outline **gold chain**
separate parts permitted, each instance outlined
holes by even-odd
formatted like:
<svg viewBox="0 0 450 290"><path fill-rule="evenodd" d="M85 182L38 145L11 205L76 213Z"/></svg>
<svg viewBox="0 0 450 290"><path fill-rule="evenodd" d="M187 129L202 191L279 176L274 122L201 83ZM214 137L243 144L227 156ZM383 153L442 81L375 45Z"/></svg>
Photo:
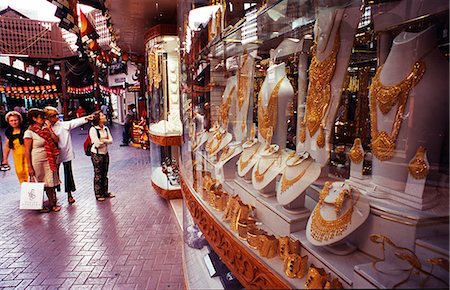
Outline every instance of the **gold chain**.
<svg viewBox="0 0 450 290"><path fill-rule="evenodd" d="M228 115L231 102L231 97L234 92L235 88L235 86L233 86L227 97L223 103L221 105L219 111L220 109L220 115L223 125L226 126L228 119Z"/></svg>
<svg viewBox="0 0 450 290"><path fill-rule="evenodd" d="M416 153L415 158L409 163L408 168L409 172L413 178L418 179L422 179L426 178L429 172L429 168L425 161L425 156L426 150L423 146L419 146Z"/></svg>
<svg viewBox="0 0 450 290"><path fill-rule="evenodd" d="M411 72L406 79L393 86L384 86L379 79L383 66L380 66L374 78L370 91L370 106L371 128L371 144L373 153L379 160L383 161L391 159L394 155L395 145L402 123L407 101L411 90L421 79L425 72L425 64L420 60L414 64ZM390 133L383 131L378 131L377 114L377 103L382 113L385 114L396 104L398 104L397 110L394 121L392 125L392 129Z"/></svg>
<svg viewBox="0 0 450 290"><path fill-rule="evenodd" d="M277 119L278 101L278 95L279 89L284 78L281 78L273 89L271 94L267 105L267 109L264 109L262 103L262 98L261 93L259 94L258 107L258 116L259 130L262 137L266 140L268 140L268 132L270 127L275 128L276 123Z"/></svg>
<svg viewBox="0 0 450 290"><path fill-rule="evenodd" d="M266 169L262 172L259 171L259 161L256 167L255 176L256 181L258 182L262 182L264 180L264 176L268 171L270 168L275 162L278 158L273 158L272 162L268 165Z"/></svg>
<svg viewBox="0 0 450 290"><path fill-rule="evenodd" d="M226 146L224 149L224 150L219 159L219 161L223 161L230 157L235 152L237 147L235 147L231 150L230 151L229 146Z"/></svg>
<svg viewBox="0 0 450 290"><path fill-rule="evenodd" d="M244 60L238 75L238 106L239 110L241 110L244 103L246 97L248 78L248 70L247 66L248 54L244 54Z"/></svg>
<svg viewBox="0 0 450 290"><path fill-rule="evenodd" d="M315 42L312 48L312 61L309 69L310 73L309 76L310 82L308 92L306 99L306 109L304 122L302 124L306 125L309 131L311 138L319 128L331 98L331 81L334 75L336 64L336 60L340 44L340 37L337 33L333 48L329 56L320 62L317 58L317 42ZM304 140L303 136L302 134L300 140Z"/></svg>
<svg viewBox="0 0 450 290"><path fill-rule="evenodd" d="M360 138L356 138L354 141L354 143L350 151L349 152L349 157L352 162L356 164L360 164L363 159L363 153L361 149L361 140Z"/></svg>
<svg viewBox="0 0 450 290"><path fill-rule="evenodd" d="M215 134L214 138L211 142L207 148L208 153L211 154L217 150L222 142L223 134L219 132ZM216 143L214 146L211 144ZM216 141L218 142L213 142Z"/></svg>
<svg viewBox="0 0 450 290"><path fill-rule="evenodd" d="M298 182L305 174L310 166L311 166L313 162L310 162L303 171L302 171L295 177L291 179L289 179L286 177L287 173L287 168L282 176L281 181L281 192L285 192L288 189L294 184Z"/></svg>
<svg viewBox="0 0 450 290"><path fill-rule="evenodd" d="M312 214L311 231L311 237L320 242L327 241L343 234L343 233L351 222L354 206L359 200L360 194L354 199L352 195L352 202L348 210L343 214L339 217L334 220L325 220L322 216L320 210L324 202L325 197L329 194L329 190L333 187L331 182L326 182L320 196L319 201Z"/></svg>
<svg viewBox="0 0 450 290"><path fill-rule="evenodd" d="M243 161L243 156L244 156L242 153L241 157L239 161L241 170L242 170L247 167L250 162L256 153L257 153L258 149L255 149L255 150L247 160Z"/></svg>

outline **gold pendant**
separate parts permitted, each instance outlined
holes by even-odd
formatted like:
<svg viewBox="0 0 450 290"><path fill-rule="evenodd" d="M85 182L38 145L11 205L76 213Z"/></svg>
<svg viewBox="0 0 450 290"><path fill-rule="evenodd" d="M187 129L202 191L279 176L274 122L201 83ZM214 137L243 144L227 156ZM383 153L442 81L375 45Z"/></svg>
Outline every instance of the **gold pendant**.
<svg viewBox="0 0 450 290"><path fill-rule="evenodd" d="M419 146L416 153L415 158L410 162L408 166L408 170L411 175L414 178L419 180L421 179L425 179L427 176L429 172L429 168L426 162L425 161L425 156L426 150L423 146Z"/></svg>
<svg viewBox="0 0 450 290"><path fill-rule="evenodd" d="M372 140L372 150L374 155L381 161L389 160L393 157L395 148L395 140L392 139L386 132L382 131L378 132L377 136L373 139Z"/></svg>
<svg viewBox="0 0 450 290"><path fill-rule="evenodd" d="M352 162L356 164L358 164L362 162L364 155L363 157L363 153L361 150L361 142L360 138L356 138L354 141L354 143L350 151L349 152L349 157Z"/></svg>
<svg viewBox="0 0 450 290"><path fill-rule="evenodd" d="M321 124L319 134L317 138L316 143L319 148L324 148L325 144L325 134L323 126Z"/></svg>

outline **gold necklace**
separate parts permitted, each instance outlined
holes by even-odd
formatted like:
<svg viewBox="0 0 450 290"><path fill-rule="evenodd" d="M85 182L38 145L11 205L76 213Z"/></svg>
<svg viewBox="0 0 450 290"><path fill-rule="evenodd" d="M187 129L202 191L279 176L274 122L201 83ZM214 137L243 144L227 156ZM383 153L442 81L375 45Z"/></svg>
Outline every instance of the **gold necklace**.
<svg viewBox="0 0 450 290"><path fill-rule="evenodd" d="M223 134L219 132L217 132L213 140L211 141L210 146L211 147L207 148L209 154L211 154L217 150L222 142ZM215 143L216 143L213 148L212 144ZM213 142L216 141L218 142Z"/></svg>
<svg viewBox="0 0 450 290"><path fill-rule="evenodd" d="M264 180L264 176L268 171L270 168L275 162L278 158L273 158L272 162L265 168L263 172L260 172L259 167L259 161L256 167L255 176L256 181L258 182L262 182Z"/></svg>
<svg viewBox="0 0 450 290"><path fill-rule="evenodd" d="M250 162L254 156L257 152L259 147L255 149L255 150L250 156L247 160L243 161L243 157L244 155L242 154L240 159L239 160L241 170L242 170L247 167Z"/></svg>
<svg viewBox="0 0 450 290"><path fill-rule="evenodd" d="M350 206L346 212L339 217L334 220L325 220L322 216L320 210L324 202L325 198L329 193L333 183L329 182L325 183L324 187L320 195L319 201L317 205L314 209L312 214L311 229L311 237L320 242L327 241L343 234L343 233L348 227L351 222L354 206L359 200L360 194L354 199L352 195L352 202Z"/></svg>
<svg viewBox="0 0 450 290"><path fill-rule="evenodd" d="M271 94L267 105L267 109L264 109L262 102L262 98L261 93L259 94L258 107L258 114L259 130L262 137L266 140L268 140L268 132L270 127L275 128L276 123L277 119L278 95L279 89L284 78L285 77L281 78L273 89Z"/></svg>
<svg viewBox="0 0 450 290"><path fill-rule="evenodd" d="M226 123L227 125L229 109L231 102L231 96L234 92L235 88L235 86L233 86L226 99L221 105L219 111L222 122L224 125L224 127Z"/></svg>
<svg viewBox="0 0 450 290"><path fill-rule="evenodd" d="M420 60L414 64L411 72L406 78L406 79L392 86L386 86L382 84L379 78L383 66L380 66L374 78L370 91L370 106L371 128L371 144L373 153L379 160L383 161L391 159L394 155L395 145L402 123L407 100L411 90L421 79L425 72L425 64ZM385 115L397 102L398 105L394 121L392 125L392 129L390 133L383 131L378 131L377 114L377 106L380 110Z"/></svg>
<svg viewBox="0 0 450 290"><path fill-rule="evenodd" d="M219 161L223 161L227 159L235 152L237 147L235 147L231 150L230 151L229 146L226 146L224 149L224 150L219 159Z"/></svg>
<svg viewBox="0 0 450 290"><path fill-rule="evenodd" d="M297 176L291 179L286 178L287 168L282 176L281 181L281 192L285 192L288 189L294 184L298 182L305 174L313 162L310 162L306 167L305 169L300 172Z"/></svg>
<svg viewBox="0 0 450 290"><path fill-rule="evenodd" d="M296 163L301 160L302 161L306 160L304 153L299 155L297 155L297 151L296 153L295 151L291 153L286 160L286 165L291 167L294 166L299 165L301 162L297 164ZM290 164L288 164L288 160L289 162L295 155L296 157L292 163Z"/></svg>
<svg viewBox="0 0 450 290"><path fill-rule="evenodd" d="M360 164L363 159L363 153L361 150L361 140L360 138L356 138L354 141L354 143L350 151L349 152L349 157L352 162L356 164Z"/></svg>
<svg viewBox="0 0 450 290"><path fill-rule="evenodd" d="M336 64L336 58L339 50L340 40L339 34L337 34L335 40L333 48L329 56L320 62L317 58L317 42L315 42L312 48L312 61L309 69L310 73L309 76L310 82L308 92L306 99L306 110L302 124L302 125L307 125L311 138L319 128L331 98L331 81L334 75ZM300 141L304 139L302 133L301 135Z"/></svg>
<svg viewBox="0 0 450 290"><path fill-rule="evenodd" d="M425 161L425 156L426 150L423 146L419 146L416 153L415 158L409 163L408 168L409 173L416 179L422 179L426 178L429 172L429 168Z"/></svg>
<svg viewBox="0 0 450 290"><path fill-rule="evenodd" d="M238 75L238 106L239 110L241 110L245 100L246 96L248 79L248 69L246 65L247 65L248 54L244 54L244 60Z"/></svg>

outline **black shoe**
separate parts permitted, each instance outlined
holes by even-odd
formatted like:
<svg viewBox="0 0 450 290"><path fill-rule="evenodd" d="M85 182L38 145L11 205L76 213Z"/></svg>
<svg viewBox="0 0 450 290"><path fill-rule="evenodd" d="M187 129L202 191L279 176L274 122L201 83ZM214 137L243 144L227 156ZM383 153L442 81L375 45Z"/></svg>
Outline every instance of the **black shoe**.
<svg viewBox="0 0 450 290"><path fill-rule="evenodd" d="M129 146L128 144L120 144L120 147Z"/></svg>

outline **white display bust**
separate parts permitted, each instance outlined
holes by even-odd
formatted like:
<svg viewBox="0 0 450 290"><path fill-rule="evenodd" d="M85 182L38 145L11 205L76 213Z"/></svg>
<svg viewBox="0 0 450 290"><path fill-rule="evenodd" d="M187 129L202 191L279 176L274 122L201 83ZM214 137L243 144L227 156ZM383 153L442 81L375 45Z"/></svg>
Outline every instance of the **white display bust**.
<svg viewBox="0 0 450 290"><path fill-rule="evenodd" d="M277 98L276 107L277 108L276 112L268 112L269 117L272 113L276 113L276 120L274 125L272 143L279 145L280 149L284 149L286 145L287 131L287 103L292 100L294 93L293 87L286 76L285 63L274 65L268 68L266 77L262 85L259 95L260 100L258 107L258 110L268 110L267 107L272 94L272 98ZM258 113L258 139L260 142L265 144L266 142L262 135L261 130L264 129L263 122L260 118L260 113ZM275 94L274 90L277 86L278 83L278 94Z"/></svg>
<svg viewBox="0 0 450 290"><path fill-rule="evenodd" d="M331 131L334 126L334 118L339 104L339 100L342 92L342 85L346 75L355 33L361 16L360 5L360 1L354 0L349 3L346 1L321 1L316 13L317 17L315 25L315 32L317 45L316 54L317 61L326 61L331 55L336 43L338 43L334 72L330 82L330 100L324 110L321 122L324 128L325 145L322 149L317 146L317 140L321 130L319 129L310 136L309 130L306 128L306 139L303 145L298 146L301 150L305 150L311 153L312 157L324 167L328 160L330 147L328 143ZM311 83L307 93L310 94L312 84Z"/></svg>
<svg viewBox="0 0 450 290"><path fill-rule="evenodd" d="M283 150L280 149L278 145L272 145L268 148L264 148L264 150L259 153L260 157L256 163L253 168L252 175L252 183L254 188L264 195L272 195L276 193L276 177L282 172L286 165L285 163L288 154Z"/></svg>
<svg viewBox="0 0 450 290"><path fill-rule="evenodd" d="M317 163L310 157L308 152L301 152L289 156L286 161L286 166L277 187L277 199L278 203L284 206L287 206L297 200L300 196L304 195L306 189L320 176L321 168L319 164Z"/></svg>
<svg viewBox="0 0 450 290"><path fill-rule="evenodd" d="M352 233L365 222L369 215L370 211L370 207L367 198L358 191L352 188L347 184L343 182L334 182L329 190L329 194L324 198L322 205L319 201L316 206L308 221L306 229L306 236L309 242L316 246L322 246L331 245L342 240ZM335 204L337 199L344 190L346 190L352 194L345 197L339 212L336 211ZM318 225L324 235L321 236L319 231L314 230L314 234L318 234L319 238L313 236L312 230L316 227L312 224ZM333 230L337 232L333 235L331 234ZM322 219L326 221L323 223L319 222ZM332 222L335 224L333 225L326 226ZM348 223L344 217L348 217ZM336 224L340 224L337 228Z"/></svg>
<svg viewBox="0 0 450 290"><path fill-rule="evenodd" d="M439 52L437 47L436 32L435 27L431 27L419 33L405 32L400 33L394 40L392 47L380 74L380 81L385 86L394 85L406 78L416 61L421 60L425 66L425 71L421 79L411 90L407 101L402 123L395 145L394 156L390 159L383 162L373 157L373 183L400 192L404 192L408 173L407 167L408 163L414 156L419 145L424 146L427 150L427 156L432 168L439 164L442 145L444 141L444 133L446 129L448 117L448 97L449 93L448 82L449 76L447 59ZM377 125L378 131L384 131L390 133L397 109L396 105L384 116L377 107Z"/></svg>

